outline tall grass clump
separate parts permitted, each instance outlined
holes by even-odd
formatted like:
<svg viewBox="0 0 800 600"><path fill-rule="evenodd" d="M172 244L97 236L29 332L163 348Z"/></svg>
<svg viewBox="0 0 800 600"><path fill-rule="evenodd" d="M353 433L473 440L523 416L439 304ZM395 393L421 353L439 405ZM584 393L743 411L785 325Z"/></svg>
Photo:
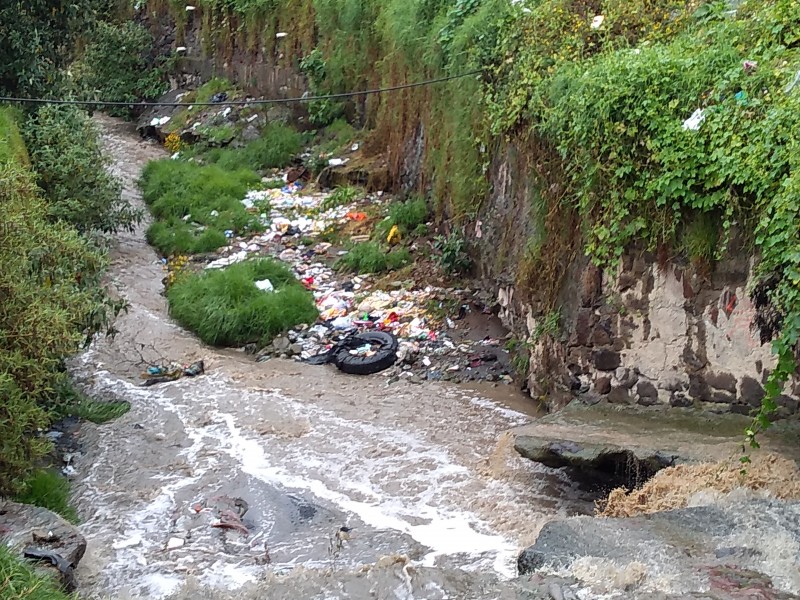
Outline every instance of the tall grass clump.
<svg viewBox="0 0 800 600"><path fill-rule="evenodd" d="M301 323L310 323L316 320L318 313L312 296L299 282L287 267L273 260L262 259L247 261L230 266L222 270L213 270L181 277L170 287L167 294L171 314L180 324L198 335L203 342L216 346L239 346L253 342L268 343L273 337ZM274 291L262 291L255 286L256 281L269 280L274 287Z"/></svg>
<svg viewBox="0 0 800 600"><path fill-rule="evenodd" d="M241 201L248 190L260 184L260 178L255 172L245 169L227 171L216 165L201 166L193 162L166 159L147 163L140 183L144 198L156 220L149 228L147 234L148 241L166 256L176 253L188 254L211 251L226 244L225 230L239 233L250 231L260 231L263 227L256 215L248 213Z"/></svg>
<svg viewBox="0 0 800 600"><path fill-rule="evenodd" d="M77 523L78 519L77 512L70 502L70 486L69 481L55 470L45 469L38 469L23 484L21 492L15 496L15 500L20 503L33 505L45 508L61 516L72 523Z"/></svg>
<svg viewBox="0 0 800 600"><path fill-rule="evenodd" d="M24 562L9 548L4 544L0 544L0 597L9 600L73 600L74 596L68 595L62 592L57 582L46 576L36 572L31 564Z"/></svg>
<svg viewBox="0 0 800 600"><path fill-rule="evenodd" d="M228 171L233 171L246 169L257 171L275 168L283 168L290 164L293 158L301 152L303 145L303 136L295 130L282 124L270 124L262 133L261 137L248 143L240 148L213 148L201 155L204 160Z"/></svg>
<svg viewBox="0 0 800 600"><path fill-rule="evenodd" d="M410 263L412 259L409 252L406 248L395 249L388 251L376 242L364 242L353 246L346 255L342 256L334 265L337 270L363 274L380 273L396 270Z"/></svg>
<svg viewBox="0 0 800 600"><path fill-rule="evenodd" d="M28 165L30 161L28 155L25 145L19 130L16 125L16 118L11 108L4 107L0 109L0 164L15 162L22 165Z"/></svg>

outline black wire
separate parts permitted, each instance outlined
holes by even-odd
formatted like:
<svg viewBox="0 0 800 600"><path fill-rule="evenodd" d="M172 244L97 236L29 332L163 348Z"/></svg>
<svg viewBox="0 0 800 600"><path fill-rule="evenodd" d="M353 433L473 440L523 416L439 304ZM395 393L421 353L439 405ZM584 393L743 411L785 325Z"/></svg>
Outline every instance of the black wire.
<svg viewBox="0 0 800 600"><path fill-rule="evenodd" d="M466 73L413 83L362 91L323 95L286 98L260 99L233 101L187 103L183 102L135 102L78 100L31 98L24 98L0 96L0 103L40 104L98 106L152 107L162 106L173 107L206 106L244 106L266 104L277 104L297 102L308 102L317 100L336 99L383 93L425 86L480 74L483 70L475 70Z"/></svg>

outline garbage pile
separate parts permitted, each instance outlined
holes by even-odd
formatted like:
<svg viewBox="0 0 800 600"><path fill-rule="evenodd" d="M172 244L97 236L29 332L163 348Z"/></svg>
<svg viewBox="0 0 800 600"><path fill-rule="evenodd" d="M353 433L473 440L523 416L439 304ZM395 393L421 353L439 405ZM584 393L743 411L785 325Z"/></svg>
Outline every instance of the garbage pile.
<svg viewBox="0 0 800 600"><path fill-rule="evenodd" d="M270 213L261 215L268 232L253 236L231 238L231 245L220 250L217 258L206 265L206 269L221 268L250 258L267 257L277 258L290 266L303 285L313 293L320 315L318 323L312 326L301 326L276 339L267 348L246 347L261 361L277 356L306 360L340 347L348 337L358 333L379 332L389 334L397 340L394 360L381 359L384 349L367 344L347 349L351 356L360 356L364 362L380 362L384 370L396 364L389 377L409 377L412 381L433 380L479 380L511 382L510 370L502 339L463 340L465 331L456 322L460 316L433 316L427 307L444 304L461 306L461 318L473 299L470 291L427 286L422 289L405 289L403 282L392 282L391 290L377 289L375 276L338 273L331 267L335 259L347 253L328 242L319 241L320 234L330 228L362 220L365 206L383 203L383 194L370 195L358 202L329 207L325 202L330 193L305 193L303 181L298 180L281 188L249 192L242 202L249 211L258 212L268 201ZM342 360L330 360L341 368ZM269 286L264 283L264 292L269 294Z"/></svg>

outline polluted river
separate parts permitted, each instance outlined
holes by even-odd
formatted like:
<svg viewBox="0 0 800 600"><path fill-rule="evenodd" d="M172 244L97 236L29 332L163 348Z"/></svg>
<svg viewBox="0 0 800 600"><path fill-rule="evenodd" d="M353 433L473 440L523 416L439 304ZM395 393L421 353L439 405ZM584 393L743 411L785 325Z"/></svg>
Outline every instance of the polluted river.
<svg viewBox="0 0 800 600"><path fill-rule="evenodd" d="M130 305L116 322L117 336L98 340L69 367L77 383L97 399L130 401L131 411L109 425L81 425L81 450L71 457L74 497L89 546L77 572L83 592L93 597L136 598L198 597L341 598L516 598L518 592L510 584L519 551L534 541L542 525L557 516L591 513L592 504L563 474L517 456L507 430L531 421L533 415L521 412L512 386L483 390L446 383L388 384L384 376L347 376L328 366L313 366L285 359L258 363L242 352L211 350L170 321L162 284L162 262L144 239L145 222L133 233L120 233L112 251L109 286ZM124 196L136 206L143 206L136 182L147 161L166 156L159 145L141 139L130 126L106 117L97 117L114 172L124 183ZM141 359L177 357L185 363L203 359L207 374L150 387L141 387Z"/></svg>
<svg viewBox="0 0 800 600"><path fill-rule="evenodd" d="M579 600L623 598L646 600L687 598L784 600L800 594L800 502L800 476L794 462L799 434L791 427L765 445L779 453L756 456L746 485L739 470L741 415L715 416L713 422L692 413L691 425L660 412L654 429L635 414L626 417L614 407L566 409L542 419L531 400L491 375L482 383L457 383L390 370L371 375L347 375L333 368L280 357L261 361L243 349L213 350L170 320L163 282L164 264L145 238L147 219L135 231L119 233L112 246L108 285L129 307L115 322L116 336L98 339L68 366L76 385L98 401L128 401L130 412L104 425L74 424L60 443L87 547L76 571L80 593L87 598L336 600L373 598L407 600ZM557 440L555 451L585 456L581 444L592 440L634 447L644 437L660 461L664 452L699 454L697 462L662 471L633 494L608 501L603 518L595 518L595 499L561 470L541 465L537 436L549 430ZM158 143L141 138L132 125L104 116L96 116L113 172L123 182L123 196L136 207L145 208L137 183L145 164L168 155ZM144 369L169 360L187 365L203 361L205 373L149 386L141 385ZM300 278L303 267L284 250L278 252Z"/></svg>

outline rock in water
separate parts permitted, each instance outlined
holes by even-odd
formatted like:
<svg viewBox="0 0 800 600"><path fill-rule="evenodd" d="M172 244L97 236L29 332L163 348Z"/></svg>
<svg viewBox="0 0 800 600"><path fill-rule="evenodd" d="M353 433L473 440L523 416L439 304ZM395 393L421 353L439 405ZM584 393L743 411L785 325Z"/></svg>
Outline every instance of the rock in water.
<svg viewBox="0 0 800 600"><path fill-rule="evenodd" d="M594 586L631 590L646 586L648 580L657 581L660 589L671 587L672 594L665 597L698 598L796 598L791 589L796 583L796 550L800 544L800 503L760 498L729 499L714 505L680 509L631 518L604 518L578 517L550 522L544 526L535 544L524 551L518 558L519 575L529 574L545 566L569 570L579 561L582 566L595 565L599 567L592 577ZM628 573L638 576L622 582L620 575Z"/></svg>
<svg viewBox="0 0 800 600"><path fill-rule="evenodd" d="M634 487L643 483L662 468L679 464L692 464L724 459L740 451L743 431L749 426L748 418L734 414L717 415L697 410L677 410L663 406L647 407L600 403L590 406L578 401L574 401L564 409L515 430L515 449L523 456L552 468L569 467L578 478L607 487ZM794 458L798 457L798 446L790 442L798 436L797 425L786 423L777 425L763 436L764 446Z"/></svg>

